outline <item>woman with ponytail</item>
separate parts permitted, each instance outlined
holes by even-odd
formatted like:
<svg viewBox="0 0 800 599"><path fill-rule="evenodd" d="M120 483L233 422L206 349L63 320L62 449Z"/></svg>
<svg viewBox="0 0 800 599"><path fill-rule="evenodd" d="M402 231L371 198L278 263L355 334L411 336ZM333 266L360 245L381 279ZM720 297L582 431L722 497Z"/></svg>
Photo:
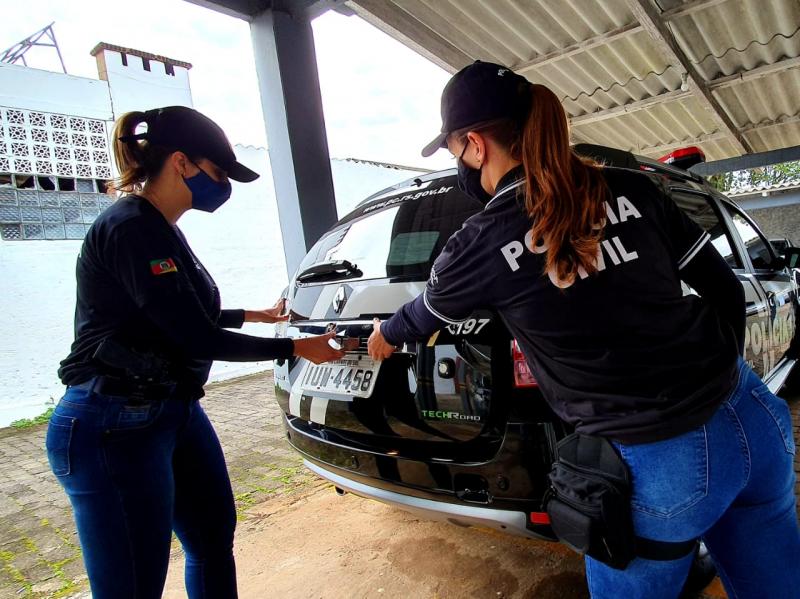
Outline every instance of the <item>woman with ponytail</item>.
<svg viewBox="0 0 800 599"><path fill-rule="evenodd" d="M220 444L199 402L213 360L256 361L300 356L317 363L339 358L344 353L329 346L332 334L298 340L264 338L228 331L247 322L276 322L286 319L281 302L269 310L223 310L215 282L191 250L176 221L190 208L212 213L231 197L231 180L250 183L259 175L238 162L221 128L194 109L176 106L124 114L115 125L113 144L119 176L114 185L123 195L92 224L78 257L75 340L58 373L67 390L51 417L46 442L51 467L72 503L87 571L94 599L155 599L161 596L167 571L173 530L184 548L186 585L189 598L233 598L237 595L233 548L236 514L231 486Z"/></svg>
<svg viewBox="0 0 800 599"><path fill-rule="evenodd" d="M593 598L674 598L679 596L692 561L695 540L704 539L730 597L795 597L800 586L800 542L794 488L792 424L786 402L774 396L742 358L746 310L742 285L709 241L709 235L679 209L659 181L645 173L606 167L575 155L569 144L568 120L558 98L545 86L533 84L501 65L478 61L455 74L442 92L442 131L422 152L426 156L445 146L458 160L458 187L486 205L451 238L435 261L424 293L383 323L376 321L368 351L374 359L386 359L403 342L428 339L437 329L465 320L478 308L495 310L518 342L548 404L560 418L575 427L574 447L608 447L603 458L629 474L631 500L620 508L633 529L619 536L636 549L622 566L593 544L586 553L587 579ZM586 526L592 514L570 521L591 540L599 533ZM554 531L565 515L550 511ZM683 296L682 280L700 294Z"/></svg>

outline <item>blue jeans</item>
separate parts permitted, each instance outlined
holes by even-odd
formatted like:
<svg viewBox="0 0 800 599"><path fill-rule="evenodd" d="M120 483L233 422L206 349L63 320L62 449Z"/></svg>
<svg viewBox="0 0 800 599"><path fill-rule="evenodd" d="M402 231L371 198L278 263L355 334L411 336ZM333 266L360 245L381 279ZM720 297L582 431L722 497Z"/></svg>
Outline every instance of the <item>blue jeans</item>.
<svg viewBox="0 0 800 599"><path fill-rule="evenodd" d="M236 514L230 482L219 440L199 403L179 399L139 402L127 397L97 394L90 389L70 387L55 409L47 431L46 445L50 466L67 493L72 505L94 599L155 599L161 597L168 566L173 529L184 547L186 588L190 599L237 597L233 545Z"/></svg>
<svg viewBox="0 0 800 599"><path fill-rule="evenodd" d="M775 599L800 597L800 531L796 513L794 461L795 445L789 409L785 401L773 395L749 366L740 360L737 386L730 397L704 426L674 438L649 444L625 445L615 443L632 476L632 507L634 528L638 536L665 541L681 541L701 537L706 543L730 599L766 598ZM590 558L586 558L587 581L593 598L657 599L678 597L692 561L691 555L677 561L653 561L637 558L622 572Z"/></svg>

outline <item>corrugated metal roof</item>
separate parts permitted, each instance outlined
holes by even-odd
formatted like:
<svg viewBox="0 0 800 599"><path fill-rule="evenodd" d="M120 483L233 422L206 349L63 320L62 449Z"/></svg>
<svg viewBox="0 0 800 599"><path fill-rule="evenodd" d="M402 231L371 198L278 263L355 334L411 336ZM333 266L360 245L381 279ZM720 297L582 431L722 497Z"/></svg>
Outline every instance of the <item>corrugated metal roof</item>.
<svg viewBox="0 0 800 599"><path fill-rule="evenodd" d="M746 195L762 194L766 196L774 192L784 192L796 189L800 189L800 179L786 181L779 183L762 183L754 185L743 185L735 187L725 193L729 197L736 197Z"/></svg>
<svg viewBox="0 0 800 599"><path fill-rule="evenodd" d="M592 2L579 0L347 0L347 7L393 36L454 72L477 58L507 65L532 81L545 84L558 94L572 120L575 140L614 146L656 157L682 145L700 145L709 160L737 156L743 149L756 152L800 145L800 2L793 0L603 0ZM654 38L654 30L673 40L678 53L670 51L668 43ZM709 90L710 100L694 89L693 78ZM689 90L682 91L682 73L689 69ZM647 14L655 15L649 24Z"/></svg>

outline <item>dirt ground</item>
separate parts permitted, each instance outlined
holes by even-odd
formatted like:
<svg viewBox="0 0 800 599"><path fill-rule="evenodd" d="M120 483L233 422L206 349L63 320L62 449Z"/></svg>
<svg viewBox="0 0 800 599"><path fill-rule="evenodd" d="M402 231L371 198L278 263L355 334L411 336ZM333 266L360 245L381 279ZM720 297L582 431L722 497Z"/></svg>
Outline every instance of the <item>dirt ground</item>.
<svg viewBox="0 0 800 599"><path fill-rule="evenodd" d="M588 598L582 561L568 549L560 545L523 539L484 529L468 528L422 520L404 511L352 495L338 496L330 485L319 481L306 486L299 492L272 499L249 509L237 532L236 554L240 597L244 599L261 599L268 597L315 599L398 598L460 599L469 598L569 599ZM171 564L165 599L181 599L185 597L182 578L182 557L176 553ZM716 580L706 591L706 598L725 598L724 593Z"/></svg>
<svg viewBox="0 0 800 599"><path fill-rule="evenodd" d="M236 537L236 558L241 599L332 599L387 598L418 599L507 598L568 599L588 597L581 560L564 546L518 538L496 532L427 521L387 505L350 495L338 497L330 486L305 469L298 454L289 447L273 391L270 372L209 387L204 404L224 448L234 492L239 522ZM35 599L88 599L88 585L69 503L49 469L43 449L45 428L41 425L22 430L0 430L0 597ZM182 551L175 541L165 598L184 598ZM726 597L717 580L704 592L707 599ZM800 439L800 401L792 400L796 439Z"/></svg>

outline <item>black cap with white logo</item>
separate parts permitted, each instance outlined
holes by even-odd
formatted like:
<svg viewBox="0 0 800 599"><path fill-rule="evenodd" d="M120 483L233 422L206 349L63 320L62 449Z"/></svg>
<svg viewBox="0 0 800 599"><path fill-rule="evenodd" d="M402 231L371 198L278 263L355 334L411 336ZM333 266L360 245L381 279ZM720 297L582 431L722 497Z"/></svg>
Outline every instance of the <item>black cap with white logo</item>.
<svg viewBox="0 0 800 599"><path fill-rule="evenodd" d="M120 141L127 142L138 140L146 140L150 143L183 152L191 157L206 158L225 171L230 179L241 182L250 182L258 178L258 174L237 161L231 145L222 129L213 121L201 113L191 108L183 106L170 106L146 111L144 121L147 125L147 132L120 137Z"/></svg>
<svg viewBox="0 0 800 599"><path fill-rule="evenodd" d="M487 62L477 61L455 74L444 88L441 100L441 110L442 122L441 133L422 149L422 155L428 157L441 147L446 147L446 138L452 132L476 124L502 118L518 118L525 107L525 100L529 97L524 93L530 84L526 79L504 66Z"/></svg>

